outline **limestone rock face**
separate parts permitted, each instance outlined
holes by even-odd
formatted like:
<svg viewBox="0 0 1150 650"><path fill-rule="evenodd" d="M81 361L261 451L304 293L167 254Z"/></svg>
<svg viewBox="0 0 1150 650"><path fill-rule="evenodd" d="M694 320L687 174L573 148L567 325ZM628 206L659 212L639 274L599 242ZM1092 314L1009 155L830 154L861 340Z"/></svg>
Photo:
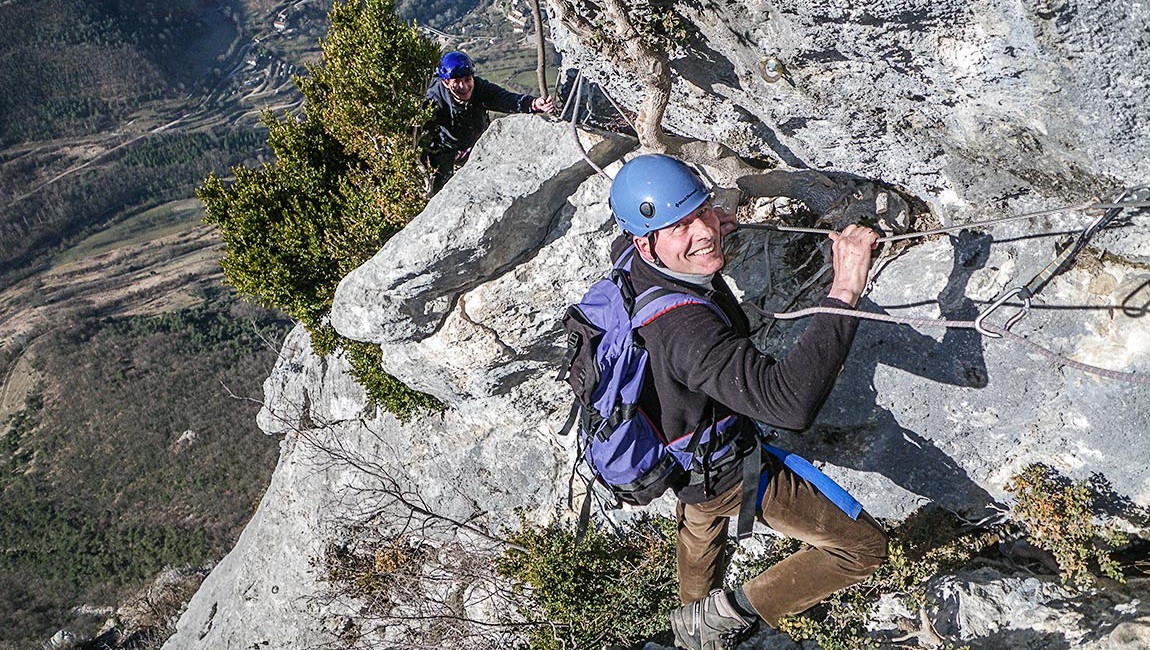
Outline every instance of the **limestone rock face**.
<svg viewBox="0 0 1150 650"><path fill-rule="evenodd" d="M601 209L591 213L598 222L587 226L576 212L581 204L571 196L595 171L581 153L602 168L634 146L634 140L616 135L584 133L578 137L564 123L515 114L495 122L484 138L500 148L477 147L468 163L409 226L389 240L379 254L340 282L332 312L332 324L349 337L384 344L387 370L409 385L454 405L467 396L492 394L522 375L525 358L539 358L538 344L549 347L554 343L538 335L555 329L553 314L572 295L553 283L528 279L534 272L557 280L589 260L567 242L556 252L554 243L573 228L610 226ZM483 358L461 361L451 351L453 341L465 337ZM594 201L600 201L606 186L601 178ZM504 277L494 290L480 285ZM495 314L502 316L492 329Z"/></svg>
<svg viewBox="0 0 1150 650"><path fill-rule="evenodd" d="M883 516L904 516L914 509L918 495L971 515L982 505L1006 504L1002 487L1010 477L1031 462L1044 462L1080 479L1094 476L1144 507L1150 494L1150 472L1124 460L1130 453L1150 453L1135 431L1146 423L1149 388L1058 366L1034 350L1009 339L986 339L969 330L863 323L842 376L811 432L795 436L791 446L847 471L830 470L834 477L864 495L863 503ZM964 235L920 244L908 250L876 276L872 293L860 304L861 309L894 315L969 321L1003 289L1021 284L1044 265L1053 253L1045 246L992 244L988 235ZM1121 305L1149 278L1145 269L1119 262L1100 267L1085 263L1057 279L1013 331L1065 357L1106 368L1145 375L1150 369L1150 358L1141 343L1150 332L1144 319L1102 305ZM1013 306L992 317L998 324L1020 308Z"/></svg>
<svg viewBox="0 0 1150 650"><path fill-rule="evenodd" d="M674 78L665 126L683 136L716 141L781 168L766 175L739 179L739 188L756 196L799 196L820 214L842 197L836 189L863 176L901 191L924 228L931 219L948 225L1112 198L1121 189L1150 185L1150 113L1145 72L1150 57L1142 36L1150 26L1150 5L1117 8L1106 2L993 2L880 0L856 7L838 2L715 2L679 9L691 33L669 57ZM1121 493L1144 505L1150 495L1150 473L1116 460L1130 444L1146 453L1135 432L1146 416L1147 388L1058 368L1035 350L957 330L864 324L843 376L814 429L788 443L831 466L829 472L858 492L876 515L904 516L922 496L966 512L1002 500L1001 484L1026 462L1047 461L1082 478L1099 471ZM862 308L898 315L969 320L1004 291L1023 285L1047 265L1094 216L1074 211L1004 224L991 229L916 242L877 266L873 288ZM1075 268L1049 285L1016 331L1053 350L1086 363L1145 374L1150 360L1144 344L1148 245L1143 216L1100 233ZM624 106L636 109L645 93L640 76L553 20L555 36L567 65L578 68ZM760 292L752 284L750 296L774 309L787 304L795 285L778 286L778 273ZM784 351L786 336L762 344L773 352ZM1000 324L1018 309L1015 302L990 321ZM768 73L781 62L783 79ZM916 205L930 208L925 220Z"/></svg>
<svg viewBox="0 0 1150 650"><path fill-rule="evenodd" d="M257 415L257 423L264 432L270 435L284 434L309 429L328 423L354 420L375 415L364 390L349 373L349 364L340 356L318 358L311 354L310 336L302 325L297 325L285 339L276 368L264 383L264 395L276 397L266 402Z"/></svg>
<svg viewBox="0 0 1150 650"><path fill-rule="evenodd" d="M523 115L513 115L496 121L484 137L515 143L515 151L478 148L450 186L433 197L423 214L389 240L374 258L340 282L331 322L342 332L362 340L419 341L438 330L460 294L490 278L499 276L535 256L546 241L560 236L571 211L565 204L570 191L595 171L583 158L566 123ZM589 159L603 167L634 146L632 140L615 134L583 134Z"/></svg>
<svg viewBox="0 0 1150 650"><path fill-rule="evenodd" d="M533 522L569 515L564 506L574 442L556 435L569 409L569 391L553 379L562 348L558 318L606 269L615 227L606 201L610 181L585 162L568 127L534 115L497 119L464 167L409 226L339 286L331 321L346 336L381 344L386 372L445 401L447 411L402 422L371 407L339 358L315 357L302 328L292 333L265 388L264 431L284 436L282 459L260 508L234 550L206 580L165 648L298 648L318 645L343 633L358 605L318 599L326 583L319 558L383 500L380 486L398 480L444 515L494 530L516 524L516 509ZM960 223L1093 200L1118 187L1150 183L1150 121L1145 80L1150 5L1036 0L843 3L744 0L679 8L695 25L693 40L671 61L676 74L666 126L685 136L716 141L765 165L751 177L716 157L709 176L764 197L741 211L745 218L765 206L786 213L797 200L832 225L906 213L901 229ZM813 428L781 439L852 491L875 516L901 518L931 500L975 519L1009 504L1003 485L1021 466L1042 461L1110 496L1110 510L1141 526L1150 503L1150 388L1058 365L1034 348L960 329L867 322L861 326L848 364ZM1091 217L1071 212L884 247L861 310L895 316L969 321L1002 292L1025 283L1051 261ZM1070 271L1051 281L1013 331L1065 358L1143 377L1150 373L1150 245L1142 212L1122 227L1103 232ZM1006 574L978 574L939 582L930 614L950 640L984 648L1143 647L1149 614L1138 600L1115 601L1109 627L1092 637L1055 587ZM726 242L730 261L724 272L747 305L779 312L816 303L829 278L822 238L742 230ZM627 107L639 103L634 73L615 69L552 21L566 64L579 66ZM611 175L636 145L625 137L579 130L579 144ZM756 343L781 357L806 323L752 317L763 325ZM784 62L794 83L765 81L760 71L769 56ZM1019 308L1013 302L991 318L998 325Z"/></svg>
<svg viewBox="0 0 1150 650"><path fill-rule="evenodd" d="M446 413L420 416L406 423L370 408L342 358L315 356L302 326L291 332L265 388L265 404L258 417L266 433L285 435L281 461L260 507L231 554L216 567L190 604L167 648L307 648L345 632L355 606L320 598L326 587L322 560L330 545L345 538L348 528L381 507L384 486L398 484L442 516L500 531L518 524L517 508L537 523L549 520L566 493L570 441L555 436L567 413L568 399L552 376L561 351L556 316L601 274L615 226L606 207L607 180L585 163L568 128L536 117L503 129L498 121L477 146L469 163L416 221L432 229L455 220L434 246L423 238L403 249L387 249L344 282L333 320L342 330L383 344L387 371L450 402ZM408 278L426 277L429 285L411 295L424 306L406 313L395 301L381 306L382 293L366 278L383 277L399 267ZM589 156L605 167L629 148L627 138L582 133ZM484 201L469 201L467 183L483 180L487 168L516 184L518 195L489 192ZM549 159L507 170L508 160L492 152L534 151L547 142ZM467 248L482 240L484 249L505 257L505 263L490 265ZM517 197L541 193L548 200L517 207ZM451 205L440 219L435 206Z"/></svg>
<svg viewBox="0 0 1150 650"><path fill-rule="evenodd" d="M724 142L745 155L759 155L792 166L845 172L887 181L927 201L944 218L984 213L1008 205L1019 208L1051 198L1078 203L1115 186L1150 183L1150 162L1145 143L1150 130L1144 33L1150 28L1150 6L1119 5L1101 0L1074 2L1040 0L970 1L878 0L857 6L835 1L745 0L734 2L707 1L678 9L692 33L670 57L674 78L666 127L689 137ZM644 93L639 73L611 66L611 58L589 48L556 20L551 23L566 65L579 69L626 107L636 108ZM789 77L769 83L768 60L781 62Z"/></svg>
<svg viewBox="0 0 1150 650"><path fill-rule="evenodd" d="M1091 650L1131 650L1146 646L1150 639L1146 626L1150 613L1143 603L1105 596L1075 594L1052 582L1032 577L1007 576L996 570L988 568L935 580L931 587L931 597L939 603L934 625L937 632L947 638L970 644L972 648L990 650L994 648L1045 648L1070 647ZM1119 593L1128 591L1119 587Z"/></svg>

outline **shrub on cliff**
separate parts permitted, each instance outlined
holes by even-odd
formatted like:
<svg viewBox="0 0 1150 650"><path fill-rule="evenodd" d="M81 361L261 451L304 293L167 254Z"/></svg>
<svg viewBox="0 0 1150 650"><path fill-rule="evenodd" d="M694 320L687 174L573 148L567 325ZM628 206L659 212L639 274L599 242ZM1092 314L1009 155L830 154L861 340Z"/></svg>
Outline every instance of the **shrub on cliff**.
<svg viewBox="0 0 1150 650"><path fill-rule="evenodd" d="M312 334L313 347L320 355L342 350L351 360L358 379L374 400L404 418L420 407L435 407L434 398L411 391L379 370L377 346L354 345L334 332L327 320L336 286L342 277L365 261L425 207L425 175L420 166L414 131L428 118L422 96L438 54L438 48L395 15L393 0L348 0L333 7L321 62L308 67L308 74L295 80L306 101L303 116L265 114L263 120L268 129L268 144L277 160L258 168L235 167L232 182L211 174L197 193L208 211L204 221L220 228L226 248L222 265L227 282L244 295L268 307L282 310L303 323Z"/></svg>
<svg viewBox="0 0 1150 650"><path fill-rule="evenodd" d="M1101 575L1120 582L1125 582L1120 563L1112 556L1113 551L1128 545L1130 538L1118 529L1113 517L1106 516L1085 480L1073 481L1045 463L1033 463L1025 467L1008 482L1005 489L1017 499L1011 513L1034 544L1050 553L1057 563L1063 583L1078 589L1090 588Z"/></svg>
<svg viewBox="0 0 1150 650"><path fill-rule="evenodd" d="M582 540L576 543L576 532L558 523L540 527L523 522L521 528L512 534L509 541L514 544L496 563L496 570L515 584L521 614L525 620L549 622L527 629L529 647L533 650L591 649L620 644L633 645L666 630L671 610L678 605L675 565L675 520L666 517L644 516L613 530L591 525Z"/></svg>

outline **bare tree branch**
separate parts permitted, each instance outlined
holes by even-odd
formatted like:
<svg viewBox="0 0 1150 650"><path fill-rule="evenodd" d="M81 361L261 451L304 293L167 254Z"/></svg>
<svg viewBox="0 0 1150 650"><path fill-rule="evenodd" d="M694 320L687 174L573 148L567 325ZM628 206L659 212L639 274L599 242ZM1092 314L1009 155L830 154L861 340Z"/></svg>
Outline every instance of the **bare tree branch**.
<svg viewBox="0 0 1150 650"><path fill-rule="evenodd" d="M352 479L334 494L340 515L327 518L333 529L326 553L312 560L327 588L310 599L313 608L344 618L331 624L332 641L322 646L334 648L375 647L382 641L389 647L499 650L520 645L527 629L555 627L549 622L528 620L517 605L524 597L521 589L498 572L496 559L507 549L528 550L501 537L479 523L487 514L472 497L458 487L452 499L463 498L463 514L445 512L445 506L429 503L415 478L405 475L411 460L399 452L384 431L367 420L359 420L360 432L350 436L312 412L308 392L289 414L272 412L262 400L237 394L223 381L219 383L231 398L261 404L298 441L315 450L314 470Z"/></svg>
<svg viewBox="0 0 1150 650"><path fill-rule="evenodd" d="M536 35L535 39L537 55L537 79L540 93L540 97L545 98L549 96L548 88L546 78L546 52L542 18L539 0L530 0Z"/></svg>

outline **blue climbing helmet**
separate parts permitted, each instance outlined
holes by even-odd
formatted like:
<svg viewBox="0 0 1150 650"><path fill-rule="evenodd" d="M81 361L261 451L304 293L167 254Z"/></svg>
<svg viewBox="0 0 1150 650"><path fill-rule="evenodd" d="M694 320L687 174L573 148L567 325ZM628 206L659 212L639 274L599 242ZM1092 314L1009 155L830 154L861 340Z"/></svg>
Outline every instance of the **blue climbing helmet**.
<svg viewBox="0 0 1150 650"><path fill-rule="evenodd" d="M471 59L465 53L454 51L448 53L443 56L436 70L436 75L441 79L453 79L473 76L474 72L474 65Z"/></svg>
<svg viewBox="0 0 1150 650"><path fill-rule="evenodd" d="M644 237L655 231L674 224L690 214L710 198L710 192L700 177L682 161L663 154L645 154L632 159L621 168L611 185L609 203L617 223L624 231L632 235Z"/></svg>

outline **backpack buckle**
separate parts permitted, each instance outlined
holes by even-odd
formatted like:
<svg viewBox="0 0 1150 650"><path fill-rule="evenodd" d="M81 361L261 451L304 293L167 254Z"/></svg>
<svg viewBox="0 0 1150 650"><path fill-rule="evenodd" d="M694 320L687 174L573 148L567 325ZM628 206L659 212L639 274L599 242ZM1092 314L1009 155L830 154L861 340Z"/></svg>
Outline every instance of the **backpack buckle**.
<svg viewBox="0 0 1150 650"><path fill-rule="evenodd" d="M757 438L762 442L768 443L780 438L780 432L766 424L753 419L752 421L754 425Z"/></svg>

